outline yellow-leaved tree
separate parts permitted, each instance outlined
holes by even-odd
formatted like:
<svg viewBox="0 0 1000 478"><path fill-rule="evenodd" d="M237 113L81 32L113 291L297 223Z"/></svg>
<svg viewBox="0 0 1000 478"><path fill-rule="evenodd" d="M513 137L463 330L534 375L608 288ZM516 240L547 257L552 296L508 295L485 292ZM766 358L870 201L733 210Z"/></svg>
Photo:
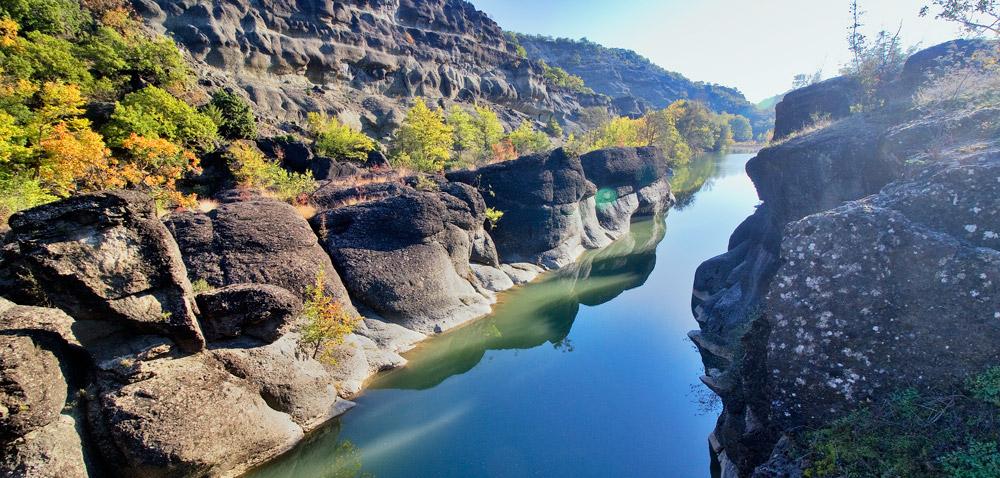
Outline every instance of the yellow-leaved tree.
<svg viewBox="0 0 1000 478"><path fill-rule="evenodd" d="M334 363L332 348L343 343L347 335L351 333L360 321L360 317L346 309L341 302L327 294L325 290L325 273L321 268L316 275L315 282L306 289L306 298L302 312L305 322L300 332L300 343L312 357L328 363Z"/></svg>
<svg viewBox="0 0 1000 478"><path fill-rule="evenodd" d="M432 172L442 171L450 158L453 144L453 128L445 122L444 114L440 109L430 109L422 99L417 99L414 105L407 113L399 129L393 142L392 153L393 161L399 166L411 168L421 171Z"/></svg>

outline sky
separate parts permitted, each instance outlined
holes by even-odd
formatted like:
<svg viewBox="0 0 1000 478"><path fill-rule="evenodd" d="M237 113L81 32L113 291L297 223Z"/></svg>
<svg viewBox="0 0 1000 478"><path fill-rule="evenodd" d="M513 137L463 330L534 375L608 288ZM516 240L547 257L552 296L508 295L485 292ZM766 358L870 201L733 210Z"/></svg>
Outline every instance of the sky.
<svg viewBox="0 0 1000 478"><path fill-rule="evenodd" d="M469 0L506 30L578 39L583 37L606 46L635 50L666 69L679 72L693 80L710 82L738 88L752 101L756 102L789 89L795 74L823 70L825 77L833 76L850 57L846 38L850 17L848 0ZM958 27L940 20L918 17L919 10L930 0L862 0L864 32L872 36L883 28L895 31L902 24L902 37L905 45L918 44L928 47L959 36Z"/></svg>

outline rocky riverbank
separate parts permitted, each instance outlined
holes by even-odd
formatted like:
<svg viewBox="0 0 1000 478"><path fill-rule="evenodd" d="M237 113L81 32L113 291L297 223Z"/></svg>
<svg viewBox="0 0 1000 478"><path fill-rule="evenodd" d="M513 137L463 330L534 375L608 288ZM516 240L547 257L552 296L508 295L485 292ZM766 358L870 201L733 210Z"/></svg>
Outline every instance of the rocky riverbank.
<svg viewBox="0 0 1000 478"><path fill-rule="evenodd" d="M857 83L840 77L788 94L777 109L776 133L785 140L761 151L746 167L763 203L732 235L728 252L702 264L695 279L692 306L701 329L690 334L702 354L706 372L701 381L722 398L724 408L709 442L725 477L801 476L809 462L792 446L805 430L813 430L907 386L919 391L961 388L966 379L1000 362L1000 215L1000 148L996 106L974 104L929 107L914 99L931 78L965 63L972 51L996 46L962 41L929 48L910 57L900 78L877 93L885 106L871 113L851 113L862 94ZM819 117L831 119L831 125L798 134Z"/></svg>
<svg viewBox="0 0 1000 478"><path fill-rule="evenodd" d="M428 180L366 175L327 181L313 199L319 210L308 221L291 206L250 192L221 191L215 209L158 215L152 199L137 193L118 191L85 194L24 211L11 218L0 256L0 362L5 380L0 390L4 474L16 476L181 476L236 475L291 448L309 432L352 406L348 400L373 372L406 364L400 354L427 335L438 333L487 314L498 292L528 281L542 271L571 264L583 250L604 246L627 233L632 217L662 213L673 204L664 157L652 147L601 150L576 158L559 150ZM299 333L305 290L322 270L325 291L364 315L364 320L334 353L336 363L315 360L299 346ZM488 207L505 212L493 228L485 215Z"/></svg>

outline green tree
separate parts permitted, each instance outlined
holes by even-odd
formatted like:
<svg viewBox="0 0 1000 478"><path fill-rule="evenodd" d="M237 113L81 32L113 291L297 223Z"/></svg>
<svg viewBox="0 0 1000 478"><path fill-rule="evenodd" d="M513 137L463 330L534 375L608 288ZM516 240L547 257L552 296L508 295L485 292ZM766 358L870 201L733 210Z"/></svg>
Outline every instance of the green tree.
<svg viewBox="0 0 1000 478"><path fill-rule="evenodd" d="M545 151L551 147L551 143L547 135L543 132L535 130L529 121L523 121L518 128L508 134L507 139L510 141L518 155L523 155Z"/></svg>
<svg viewBox="0 0 1000 478"><path fill-rule="evenodd" d="M480 164L497 159L496 154L497 147L504 138L504 131L503 126L496 114L488 108L477 105L471 113L455 105L449 113L447 123L454 128L454 139L455 161L461 165Z"/></svg>
<svg viewBox="0 0 1000 478"><path fill-rule="evenodd" d="M319 154L331 157L340 160L346 160L360 162L366 161L370 152L376 149L376 143L365 134L339 122L337 119L328 117L324 114L316 113L309 113L307 119L310 132L314 138L314 147Z"/></svg>
<svg viewBox="0 0 1000 478"><path fill-rule="evenodd" d="M936 18L942 19L960 24L968 32L974 34L985 34L995 36L1000 36L1000 1L994 0L932 0L931 4L937 9ZM920 10L920 16L927 16L930 12L930 6L925 6Z"/></svg>
<svg viewBox="0 0 1000 478"><path fill-rule="evenodd" d="M414 105L407 113L393 141L392 154L394 160L398 165L428 172L437 172L443 170L451 156L451 151L454 143L453 128L445 122L444 114L441 110L429 108L422 99L417 99Z"/></svg>
<svg viewBox="0 0 1000 478"><path fill-rule="evenodd" d="M78 35L90 19L86 12L81 9L79 3L75 0L3 0L0 4L0 17L8 17L15 21L26 31L37 31L44 34L70 38Z"/></svg>
<svg viewBox="0 0 1000 478"><path fill-rule="evenodd" d="M166 139L188 147L207 149L218 139L217 127L210 117L199 112L189 105L171 95L164 90L154 86L150 86L126 95L122 101L117 104L109 122L104 131L112 145L118 146L133 133L147 137L157 137Z"/></svg>
<svg viewBox="0 0 1000 478"><path fill-rule="evenodd" d="M213 94L209 105L218 110L219 117L217 124L220 134L227 139L257 139L257 124L252 108L240 95L224 90L219 90Z"/></svg>
<svg viewBox="0 0 1000 478"><path fill-rule="evenodd" d="M286 202L299 203L305 202L305 196L316 190L316 184L309 172L303 174L288 172L277 163L266 158L261 151L247 141L237 141L228 148L227 155L229 167L239 186L243 188L254 189L271 193L277 198Z"/></svg>
<svg viewBox="0 0 1000 478"><path fill-rule="evenodd" d="M728 123L732 133L733 139L738 142L745 142L753 140L753 133L751 123L746 117L739 115L730 116Z"/></svg>

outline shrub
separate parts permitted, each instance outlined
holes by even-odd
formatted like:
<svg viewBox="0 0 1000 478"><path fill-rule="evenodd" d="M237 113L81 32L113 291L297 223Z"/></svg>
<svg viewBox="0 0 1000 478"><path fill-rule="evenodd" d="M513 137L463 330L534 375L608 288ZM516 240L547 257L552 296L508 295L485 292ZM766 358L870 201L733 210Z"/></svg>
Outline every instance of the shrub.
<svg viewBox="0 0 1000 478"><path fill-rule="evenodd" d="M504 129L497 116L493 111L485 107L476 106L472 113L456 106L449 113L446 123L454 129L454 162L458 164L481 164L493 160L498 160L496 153L496 147L503 139Z"/></svg>
<svg viewBox="0 0 1000 478"><path fill-rule="evenodd" d="M257 139L257 123L251 106L240 96L224 90L220 90L214 93L208 105L218 110L218 118L216 122L220 134L227 139Z"/></svg>
<svg viewBox="0 0 1000 478"><path fill-rule="evenodd" d="M123 177L130 187L145 191L157 200L160 206L175 206L194 207L198 204L195 195L181 193L177 188L176 182L187 174L200 172L199 160L191 151L163 138L147 137L133 133L121 143L126 159L120 170Z"/></svg>
<svg viewBox="0 0 1000 478"><path fill-rule="evenodd" d="M485 211L486 220L490 227L490 229L495 229L498 223L503 216L504 212L497 209L491 207L487 207Z"/></svg>
<svg viewBox="0 0 1000 478"><path fill-rule="evenodd" d="M422 99L417 99L414 105L407 113L400 128L397 132L393 144L393 159L397 165L427 172L437 172L443 170L450 158L453 145L453 128L445 122L444 115L440 110L428 108Z"/></svg>
<svg viewBox="0 0 1000 478"><path fill-rule="evenodd" d="M1000 407L1000 366L995 366L988 369L984 372L970 379L968 384L968 388L976 398L993 404Z"/></svg>
<svg viewBox="0 0 1000 478"><path fill-rule="evenodd" d="M325 291L325 272L321 269L316 275L315 283L307 287L306 298L302 312L305 322L301 332L300 343L312 357L331 364L336 362L331 353L332 347L343 343L346 336L352 332L359 322L361 318L347 311L340 302L328 295Z"/></svg>
<svg viewBox="0 0 1000 478"><path fill-rule="evenodd" d="M316 188L316 184L310 173L301 174L288 172L275 162L269 160L255 147L246 142L239 141L233 144L228 151L229 161L229 166L237 182L240 187L256 189L269 192L275 195L278 199L289 202L303 202L305 196L313 192Z"/></svg>
<svg viewBox="0 0 1000 478"><path fill-rule="evenodd" d="M38 180L25 174L12 175L6 174L0 174L0 224L6 223L7 219L14 213L59 199L50 193L40 184Z"/></svg>
<svg viewBox="0 0 1000 478"><path fill-rule="evenodd" d="M1000 448L996 442L982 442L974 441L965 448L948 453L941 460L943 470L948 477L955 478L995 478L1000 475Z"/></svg>
<svg viewBox="0 0 1000 478"><path fill-rule="evenodd" d="M369 153L377 148L375 142L365 134L324 115L316 113L308 113L308 123L310 131L315 138L314 147L319 154L328 156L341 160L360 162L366 161Z"/></svg>
<svg viewBox="0 0 1000 478"><path fill-rule="evenodd" d="M82 29L89 20L89 15L81 9L79 3L75 0L4 0L0 5L0 17L9 17L20 25L26 31L37 31L49 35L73 37L80 33Z"/></svg>
<svg viewBox="0 0 1000 478"><path fill-rule="evenodd" d="M105 133L113 145L119 145L133 133L146 137L161 138L189 147L208 149L217 139L217 128L214 122L207 116L158 87L149 86L138 91L127 94L121 102L117 104L107 127Z"/></svg>

